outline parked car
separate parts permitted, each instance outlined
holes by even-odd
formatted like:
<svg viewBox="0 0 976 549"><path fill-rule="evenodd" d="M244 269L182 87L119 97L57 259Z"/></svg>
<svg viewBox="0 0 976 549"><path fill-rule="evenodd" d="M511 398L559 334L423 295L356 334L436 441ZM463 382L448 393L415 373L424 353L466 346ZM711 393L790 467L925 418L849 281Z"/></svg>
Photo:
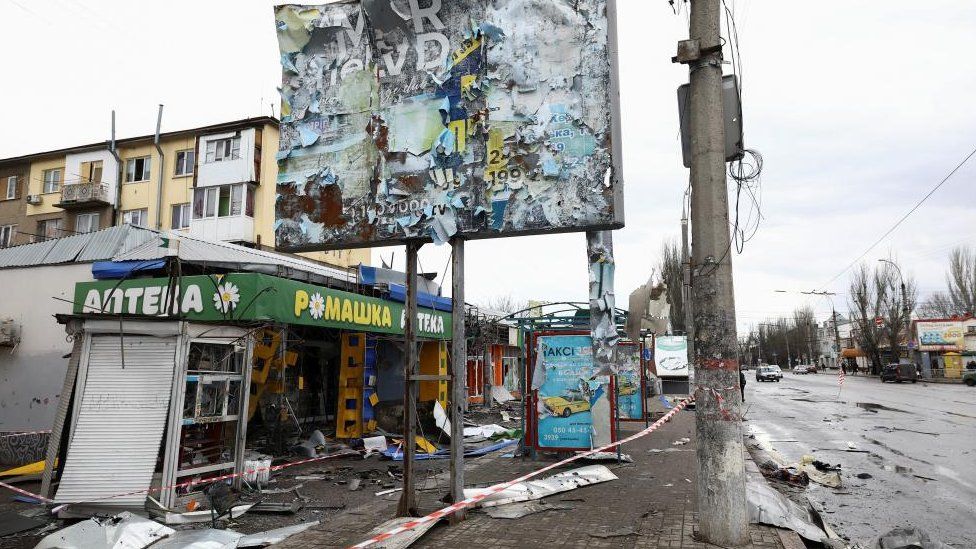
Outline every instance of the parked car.
<svg viewBox="0 0 976 549"><path fill-rule="evenodd" d="M880 375L881 382L892 381L899 383L905 381L909 381L913 383L917 383L917 373L915 365L910 363L892 363L884 366Z"/></svg>
<svg viewBox="0 0 976 549"><path fill-rule="evenodd" d="M758 368L756 372L756 381L773 381L780 382L783 376L782 372L779 366L775 365L763 365Z"/></svg>
<svg viewBox="0 0 976 549"><path fill-rule="evenodd" d="M972 387L976 386L976 370L967 370L963 372L962 378L963 382L968 386Z"/></svg>
<svg viewBox="0 0 976 549"><path fill-rule="evenodd" d="M793 367L792 372L794 374L804 374L815 373L814 367L811 365L804 365L800 364L802 365L797 365Z"/></svg>

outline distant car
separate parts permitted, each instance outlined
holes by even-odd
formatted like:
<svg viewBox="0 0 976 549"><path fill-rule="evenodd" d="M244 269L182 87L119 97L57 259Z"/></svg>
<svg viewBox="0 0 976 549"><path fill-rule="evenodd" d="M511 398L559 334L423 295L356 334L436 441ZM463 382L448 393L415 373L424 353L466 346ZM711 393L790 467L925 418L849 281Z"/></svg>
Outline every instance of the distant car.
<svg viewBox="0 0 976 549"><path fill-rule="evenodd" d="M780 382L783 376L782 372L779 366L775 365L765 365L759 367L756 372L756 381L771 381Z"/></svg>
<svg viewBox="0 0 976 549"><path fill-rule="evenodd" d="M570 401L562 397L557 396L553 397L548 397L544 399L545 406L555 415L565 417L569 417L571 414L590 410L589 402L582 400L578 400Z"/></svg>
<svg viewBox="0 0 976 549"><path fill-rule="evenodd" d="M963 372L962 378L963 382L968 386L972 387L976 386L976 370L967 370Z"/></svg>
<svg viewBox="0 0 976 549"><path fill-rule="evenodd" d="M884 366L880 375L881 382L893 381L899 383L905 381L909 381L913 383L917 383L917 374L915 365L910 363L892 363Z"/></svg>
<svg viewBox="0 0 976 549"><path fill-rule="evenodd" d="M815 373L815 368L811 365L806 365L800 364L802 365L797 365L793 367L792 372L794 374L804 374Z"/></svg>

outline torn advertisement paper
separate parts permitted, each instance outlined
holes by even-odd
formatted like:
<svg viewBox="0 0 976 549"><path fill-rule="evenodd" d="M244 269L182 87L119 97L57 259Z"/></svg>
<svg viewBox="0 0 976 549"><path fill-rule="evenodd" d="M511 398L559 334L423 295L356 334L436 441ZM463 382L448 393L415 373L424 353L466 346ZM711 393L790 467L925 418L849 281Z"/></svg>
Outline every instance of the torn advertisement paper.
<svg viewBox="0 0 976 549"><path fill-rule="evenodd" d="M439 400L434 400L433 414L436 426L439 428L449 437L451 436L451 422Z"/></svg>
<svg viewBox="0 0 976 549"><path fill-rule="evenodd" d="M407 237L443 243L454 235L483 238L572 230L620 228L623 222L615 36L615 1L577 0L571 3L530 0L473 0L429 1L354 0L313 6L289 4L274 9L282 79L275 232L277 247L286 251L400 243Z"/></svg>
<svg viewBox="0 0 976 549"><path fill-rule="evenodd" d="M555 494L572 490L585 486L619 479L616 475L603 465L592 465L558 473L547 478L519 483L487 497L479 503L481 507L489 507L517 502L536 500ZM480 494L487 493L489 489L464 489L465 498L473 497Z"/></svg>

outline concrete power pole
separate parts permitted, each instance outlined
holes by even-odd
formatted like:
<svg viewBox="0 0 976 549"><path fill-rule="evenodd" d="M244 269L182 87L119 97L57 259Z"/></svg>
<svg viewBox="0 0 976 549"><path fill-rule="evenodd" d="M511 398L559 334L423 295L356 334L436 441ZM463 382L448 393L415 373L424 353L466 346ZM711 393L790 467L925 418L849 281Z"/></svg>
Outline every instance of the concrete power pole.
<svg viewBox="0 0 976 549"><path fill-rule="evenodd" d="M694 327L695 339L696 420L697 436L699 530L705 541L720 546L742 546L750 541L746 502L745 479L738 371L737 346L725 163L725 144L722 87L722 61L720 31L720 0L691 0L690 41L697 44L699 53L689 60L690 77L689 106L692 159L690 172L692 189L691 198Z"/></svg>

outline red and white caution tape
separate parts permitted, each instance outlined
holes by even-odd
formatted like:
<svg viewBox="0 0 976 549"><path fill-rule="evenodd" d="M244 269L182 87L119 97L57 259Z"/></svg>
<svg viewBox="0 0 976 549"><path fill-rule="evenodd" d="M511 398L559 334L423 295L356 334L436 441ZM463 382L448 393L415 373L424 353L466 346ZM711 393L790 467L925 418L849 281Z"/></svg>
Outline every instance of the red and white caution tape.
<svg viewBox="0 0 976 549"><path fill-rule="evenodd" d="M0 487L6 488L14 492L30 497L35 498L45 503L52 503L54 501L44 497L13 486L4 482L0 482Z"/></svg>
<svg viewBox="0 0 976 549"><path fill-rule="evenodd" d="M664 424L671 420L676 413L686 406L690 400L686 399L681 401L660 419L643 430L629 437L616 441L604 446L580 453L563 460L554 463L509 481L489 487L486 492L470 497L424 516L408 522L350 547L349 549L355 549L364 548L387 539L403 532L411 530L419 526L439 519L471 506L488 497L504 490L518 483L523 482L542 473L583 458L607 450L650 434Z"/></svg>
<svg viewBox="0 0 976 549"><path fill-rule="evenodd" d="M237 473L233 473L201 479L196 479L168 486L152 488L116 494L82 502L73 502L71 503L97 503L121 497L142 494L149 494L165 490L182 488L195 485L221 481L265 471L272 472L299 465L316 462L332 458L356 455L360 455L359 451L349 450L344 451L268 467L258 467ZM0 481L0 486L21 494L36 498L46 503L53 503L52 499L17 488Z"/></svg>
<svg viewBox="0 0 976 549"><path fill-rule="evenodd" d="M0 434L0 438L6 438L23 436L39 434L49 434L52 432L49 430L42 430L38 431L21 432L11 433L6 433Z"/></svg>

